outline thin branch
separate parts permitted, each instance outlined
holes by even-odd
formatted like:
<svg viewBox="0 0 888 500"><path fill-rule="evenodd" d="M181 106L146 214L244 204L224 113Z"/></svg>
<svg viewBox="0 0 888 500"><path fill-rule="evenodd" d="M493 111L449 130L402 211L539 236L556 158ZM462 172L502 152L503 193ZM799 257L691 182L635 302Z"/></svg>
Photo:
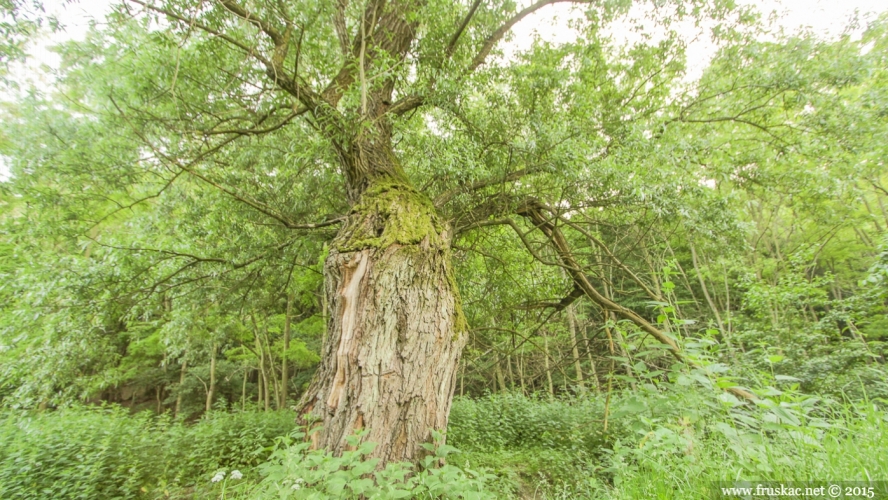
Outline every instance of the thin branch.
<svg viewBox="0 0 888 500"><path fill-rule="evenodd" d="M244 51L247 55L256 59L265 66L267 76L281 89L295 97L310 110L314 112L318 112L318 97L304 81L300 81L297 74L291 78L283 72L279 65L263 56L254 48L249 47L232 37L201 23L170 10L158 7L141 0L127 0L145 8L171 17L219 38ZM281 54L281 50L288 42L288 38L278 32L264 22L251 17L249 21L275 41L275 54L278 59ZM335 110L325 108L325 115L329 118L335 119ZM246 15L251 16L249 12L243 11ZM227 0L218 0L224 4ZM231 2L226 2L235 7ZM237 15L237 11L232 11Z"/></svg>
<svg viewBox="0 0 888 500"><path fill-rule="evenodd" d="M230 0L217 0L229 11L253 25L266 34L274 43L276 47L284 45L286 41L285 37L269 23L243 8Z"/></svg>
<svg viewBox="0 0 888 500"><path fill-rule="evenodd" d="M261 62L267 67L271 67L271 62L256 51L255 48L248 47L241 42L223 33L196 21L185 17L172 11L155 6L141 0L127 0L134 3L156 12L165 15L190 25L219 38L242 50L248 55L255 58Z"/></svg>
<svg viewBox="0 0 888 500"><path fill-rule="evenodd" d="M233 134L215 146L206 151L190 162L184 163L162 152L136 127L131 122L112 97L111 102L142 142L152 150L156 156L212 186L265 215L280 222L283 226L289 229L315 229L341 223L346 217L340 217L319 223L305 224L298 224L277 213L263 203L246 198L227 188L196 171L193 167L197 162L221 149L242 135Z"/></svg>
<svg viewBox="0 0 888 500"><path fill-rule="evenodd" d="M169 250L139 247L125 247L107 244L101 242L97 239L87 235L86 238L103 247L118 250L137 252L147 252L158 253L170 256L174 258L188 258L193 261L188 265L195 265L201 263L218 263L227 265L233 270L244 268L256 262L265 258L275 251L279 251L293 244L295 240L284 242L267 251L241 262L233 262L226 259L211 257L202 257L188 253L180 252Z"/></svg>
<svg viewBox="0 0 888 500"><path fill-rule="evenodd" d="M466 74L474 72L477 68L483 64L489 54L495 46L511 29L516 24L529 15L537 11L546 6L558 3L590 3L590 0L541 0L519 12L509 19L488 37L466 71Z"/></svg>
<svg viewBox="0 0 888 500"><path fill-rule="evenodd" d="M308 111L308 107L300 107L291 113L278 124L262 129L257 128L241 129L209 130L202 133L207 136L227 134L250 135L262 135L279 129L286 125L294 118Z"/></svg>
<svg viewBox="0 0 888 500"><path fill-rule="evenodd" d="M439 208L446 204L455 196L461 193L473 191L494 185L515 181L527 175L535 173L543 169L540 165L535 167L527 168L511 172L502 177L491 179L478 181L467 186L461 186L445 192L436 197L434 201L434 205Z"/></svg>
<svg viewBox="0 0 888 500"><path fill-rule="evenodd" d="M120 207L105 215L97 221L88 229L84 232L87 234L97 226L109 218L118 213L125 210L130 209L143 202L148 200L160 197L184 171L180 171L175 173L164 185L160 190L153 194L144 197L133 202L128 205Z"/></svg>
<svg viewBox="0 0 888 500"><path fill-rule="evenodd" d="M461 35L473 17L478 7L480 6L481 0L475 0L466 16L456 31L451 38L445 51L445 60L451 58L455 50L458 41Z"/></svg>

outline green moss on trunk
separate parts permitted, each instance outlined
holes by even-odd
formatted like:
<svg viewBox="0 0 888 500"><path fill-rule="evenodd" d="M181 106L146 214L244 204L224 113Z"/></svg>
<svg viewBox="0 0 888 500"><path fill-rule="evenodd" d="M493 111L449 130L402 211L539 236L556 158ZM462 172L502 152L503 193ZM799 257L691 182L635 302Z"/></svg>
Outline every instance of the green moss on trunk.
<svg viewBox="0 0 888 500"><path fill-rule="evenodd" d="M359 202L352 208L347 226L334 243L340 252L350 252L370 248L383 249L393 245L417 245L427 239L426 244L437 248L446 246L442 236L444 227L436 213L434 206L428 198L404 182L388 180L376 180L364 191Z"/></svg>

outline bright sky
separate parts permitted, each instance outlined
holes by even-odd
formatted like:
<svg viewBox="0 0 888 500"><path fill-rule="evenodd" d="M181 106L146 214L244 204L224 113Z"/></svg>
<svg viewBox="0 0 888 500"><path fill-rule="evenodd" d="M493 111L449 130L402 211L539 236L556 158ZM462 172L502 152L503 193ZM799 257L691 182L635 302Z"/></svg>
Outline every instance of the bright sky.
<svg viewBox="0 0 888 500"><path fill-rule="evenodd" d="M788 31L809 28L826 38L840 35L857 11L863 19L868 14L888 10L888 4L883 0L738 0L740 4L754 5L766 15L775 10L780 16L778 25ZM41 80L39 68L42 63L57 68L59 57L47 49L50 45L70 39L80 39L84 37L91 20L102 21L104 15L115 0L74 0L66 5L65 0L43 0L47 12L58 16L65 28L64 32L45 37L31 49L33 58L19 73L35 75ZM571 18L571 8L569 4L557 4L546 8L527 18L515 27L513 40L506 50L507 54L528 47L534 33L539 34L543 39L555 42L571 41L574 37L573 31L567 28L567 20ZM713 53L712 45L701 38L688 46L689 68L689 77L693 78L701 74ZM630 33L617 27L613 32L616 39L626 42L634 41ZM0 155L0 183L9 178L9 171ZM698 34L688 26L688 38L694 38ZM643 14L643 10L637 9L630 16ZM632 21L628 20L624 26L632 26Z"/></svg>

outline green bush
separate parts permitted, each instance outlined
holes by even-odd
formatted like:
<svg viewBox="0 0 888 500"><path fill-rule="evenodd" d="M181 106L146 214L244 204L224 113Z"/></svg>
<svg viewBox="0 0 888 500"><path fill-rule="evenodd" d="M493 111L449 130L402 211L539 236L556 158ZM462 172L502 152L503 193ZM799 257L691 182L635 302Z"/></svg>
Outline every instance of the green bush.
<svg viewBox="0 0 888 500"><path fill-rule="evenodd" d="M389 463L383 470L378 470L379 459L368 458L374 447L375 443L360 443L360 434L347 438L354 451L347 451L337 457L323 450L312 450L304 432L295 432L288 436L280 439L269 461L259 466L259 470L264 478L255 489L243 484L240 490L243 498L258 499L358 499L437 498L479 500L496 498L485 486L492 477L484 472L438 463L457 451L454 447L447 445L434 446L430 444L423 445L432 453L423 459L418 469L408 463Z"/></svg>
<svg viewBox="0 0 888 500"><path fill-rule="evenodd" d="M452 406L447 436L449 443L467 452L510 450L524 448L594 453L606 441L600 421L604 412L604 400L580 397L551 400L514 394L493 394L480 399L456 398Z"/></svg>

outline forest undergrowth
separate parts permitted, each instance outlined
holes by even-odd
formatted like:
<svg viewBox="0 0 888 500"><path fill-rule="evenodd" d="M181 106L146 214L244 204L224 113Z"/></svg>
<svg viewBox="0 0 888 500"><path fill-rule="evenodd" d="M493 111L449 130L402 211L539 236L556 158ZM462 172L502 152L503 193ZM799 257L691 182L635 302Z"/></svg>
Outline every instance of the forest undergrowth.
<svg viewBox="0 0 888 500"><path fill-rule="evenodd" d="M858 401L799 393L796 383L776 383L756 392L768 394L752 404L695 382L689 385L655 389L651 384L611 394L582 394L554 399L513 394L493 394L479 398L458 398L454 403L446 445L428 447L436 451L415 469L405 464L389 464L384 471L373 473L377 461L363 458L372 445L362 445L340 457L309 450L309 440L288 411L211 412L196 422L185 423L145 412L132 415L120 407L73 407L54 412L4 411L0 423L0 498L349 498L521 498L710 499L716 482L757 481L880 481L888 476L888 416L883 399Z"/></svg>

